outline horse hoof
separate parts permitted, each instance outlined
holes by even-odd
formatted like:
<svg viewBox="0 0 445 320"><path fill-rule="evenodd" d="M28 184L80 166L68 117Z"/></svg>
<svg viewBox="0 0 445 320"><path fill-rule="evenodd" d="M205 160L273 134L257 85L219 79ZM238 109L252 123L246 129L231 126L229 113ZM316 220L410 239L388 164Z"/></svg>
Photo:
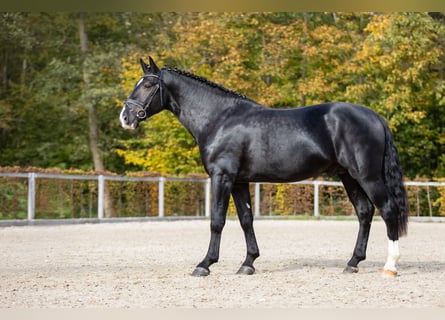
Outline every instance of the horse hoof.
<svg viewBox="0 0 445 320"><path fill-rule="evenodd" d="M247 275L251 275L255 273L255 271L254 267L248 266L243 266L245 265L241 266L237 273L238 274Z"/></svg>
<svg viewBox="0 0 445 320"><path fill-rule="evenodd" d="M384 277L389 278L393 278L397 277L397 271L390 270L384 269L382 275Z"/></svg>
<svg viewBox="0 0 445 320"><path fill-rule="evenodd" d="M207 276L211 273L210 272L208 269L201 267L196 267L192 274L191 274L192 276L201 277Z"/></svg>
<svg viewBox="0 0 445 320"><path fill-rule="evenodd" d="M347 274L358 273L359 269L358 267L348 266L346 266L346 267L343 271L344 274Z"/></svg>

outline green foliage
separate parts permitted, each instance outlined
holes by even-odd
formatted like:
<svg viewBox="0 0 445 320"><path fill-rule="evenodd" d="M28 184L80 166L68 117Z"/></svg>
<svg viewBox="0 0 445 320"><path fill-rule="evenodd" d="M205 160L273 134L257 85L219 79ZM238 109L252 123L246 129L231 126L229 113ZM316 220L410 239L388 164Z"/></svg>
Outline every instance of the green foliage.
<svg viewBox="0 0 445 320"><path fill-rule="evenodd" d="M13 179L0 177L0 219L23 219L27 217L27 189L26 184L24 179L14 178Z"/></svg>
<svg viewBox="0 0 445 320"><path fill-rule="evenodd" d="M199 154L198 146L192 137L172 114L164 112L151 119L144 123L141 129L146 136L142 139L139 138L126 141L123 148L115 148L117 154L125 158L126 163L134 165L150 171L175 175L179 175L189 173L199 173L204 171L201 162Z"/></svg>
<svg viewBox="0 0 445 320"><path fill-rule="evenodd" d="M184 128L170 114L162 113L145 122L137 132L129 132L119 128L118 115L123 101L140 75L138 59L152 54L159 65L167 64L191 71L239 92L263 104L273 107L291 107L338 100L367 105L387 119L394 133L406 176L445 177L445 171L445 53L445 23L441 16L424 13L214 13L92 13L85 15L89 42L89 54L85 59L89 71L90 88L83 87L77 15L66 13L0 13L0 59L2 66L0 81L0 166L10 165L92 169L88 140L88 113L85 106L93 102L98 111L100 145L107 168L115 172L142 170L178 175L202 171L197 144Z"/></svg>
<svg viewBox="0 0 445 320"><path fill-rule="evenodd" d="M124 23L120 23L125 16L120 14L92 14L87 17L87 28L90 32L90 54L86 58L90 80L90 87L83 91L83 85L77 16L73 14L57 13L5 13L0 16L1 35L5 41L0 44L1 61L5 63L0 90L0 165L10 165L92 169L92 163L89 145L87 104L93 103L98 111L101 142L99 146L104 152L105 161L111 170L121 172L125 170L123 160L111 151L117 137L127 136L119 128L117 117L121 103L120 96L119 76L121 71L120 57L125 55L126 49L122 43L125 39L126 28Z"/></svg>

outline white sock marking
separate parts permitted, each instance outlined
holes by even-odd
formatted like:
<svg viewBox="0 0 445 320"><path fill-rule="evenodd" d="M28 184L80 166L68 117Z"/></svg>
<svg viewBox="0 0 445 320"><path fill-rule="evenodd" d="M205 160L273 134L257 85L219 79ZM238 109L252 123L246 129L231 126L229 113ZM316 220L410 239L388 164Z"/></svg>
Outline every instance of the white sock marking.
<svg viewBox="0 0 445 320"><path fill-rule="evenodd" d="M399 248L398 241L394 241L388 240L388 257L386 263L384 267L384 270L390 270L396 272L397 272L396 264L400 257L400 253Z"/></svg>

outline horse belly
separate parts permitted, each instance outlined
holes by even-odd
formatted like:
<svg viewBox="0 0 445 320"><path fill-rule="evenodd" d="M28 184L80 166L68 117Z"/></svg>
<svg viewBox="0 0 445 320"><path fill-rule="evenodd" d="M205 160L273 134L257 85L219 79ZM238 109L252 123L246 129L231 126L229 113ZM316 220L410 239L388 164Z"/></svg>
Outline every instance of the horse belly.
<svg viewBox="0 0 445 320"><path fill-rule="evenodd" d="M253 182L290 182L302 180L312 177L315 177L328 170L333 165L327 156L313 145L302 143L288 143L283 144L278 144L265 148L259 148L251 149L248 156L244 157L244 161L240 162L239 180Z"/></svg>

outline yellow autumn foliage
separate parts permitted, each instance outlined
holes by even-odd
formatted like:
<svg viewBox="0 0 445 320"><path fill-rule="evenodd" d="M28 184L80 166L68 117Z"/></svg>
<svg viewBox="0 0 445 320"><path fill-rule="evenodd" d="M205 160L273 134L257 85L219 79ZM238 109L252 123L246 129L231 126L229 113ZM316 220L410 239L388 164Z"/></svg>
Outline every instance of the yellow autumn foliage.
<svg viewBox="0 0 445 320"><path fill-rule="evenodd" d="M388 120L399 141L412 141L413 135L417 139L429 139L420 152L420 144L402 143L399 148L403 163L407 163L408 173L417 164L425 151L433 153L437 144L437 126L429 125L428 113L433 113L437 103L445 102L443 75L430 69L439 66L444 53L442 47L437 46L438 34L445 34L444 30L425 13L393 13L383 14L361 13L337 13L331 17L327 14L295 13L255 13L212 12L208 13L184 13L169 21L169 32L152 35L150 46L155 52L136 52L123 60L122 86L129 93L141 74L138 58L151 54L159 66L168 65L189 71L243 94L264 105L272 107L295 107L330 101L345 101L369 106ZM140 142L128 141L117 151L127 162L140 166L144 169L168 173L187 173L201 170L198 149L192 138L172 116L161 113L143 124L144 137Z"/></svg>

